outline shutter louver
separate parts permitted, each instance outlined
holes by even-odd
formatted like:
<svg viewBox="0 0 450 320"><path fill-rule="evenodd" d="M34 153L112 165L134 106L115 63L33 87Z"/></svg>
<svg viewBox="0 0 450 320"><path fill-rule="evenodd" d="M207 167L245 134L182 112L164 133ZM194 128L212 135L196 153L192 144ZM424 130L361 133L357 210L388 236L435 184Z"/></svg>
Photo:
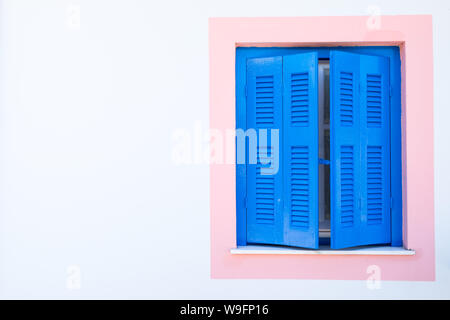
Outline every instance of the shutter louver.
<svg viewBox="0 0 450 320"><path fill-rule="evenodd" d="M341 181L340 192L341 214L340 220L343 227L352 227L354 219L354 209L355 205L354 186L355 179L354 174L354 157L353 146L348 146L342 145L340 153L340 177Z"/></svg>

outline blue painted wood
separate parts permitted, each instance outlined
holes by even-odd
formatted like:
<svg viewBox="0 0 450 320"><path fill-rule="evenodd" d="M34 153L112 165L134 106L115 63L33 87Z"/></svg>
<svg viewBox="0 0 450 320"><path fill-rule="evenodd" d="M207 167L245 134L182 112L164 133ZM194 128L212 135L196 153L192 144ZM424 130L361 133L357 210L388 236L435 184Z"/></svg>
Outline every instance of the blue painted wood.
<svg viewBox="0 0 450 320"><path fill-rule="evenodd" d="M361 153L359 139L360 120L358 103L360 99L359 90L359 64L358 55L332 51L330 60L330 177L331 215L331 248L339 248L351 245L361 226L361 221L358 217L360 210L359 188L361 172L361 168L357 164Z"/></svg>
<svg viewBox="0 0 450 320"><path fill-rule="evenodd" d="M246 174L247 170L245 162L240 164L237 160L238 154L238 138L235 139L236 145L236 213L237 211L236 220L236 232L237 236L236 243L237 246L243 246L247 245L247 211L246 207L247 187L247 176ZM246 68L247 70L246 59L242 58L240 53L237 50L236 54L237 56L236 71L236 129L241 130L245 132L247 127L246 120L247 115L246 98ZM244 158L248 158L247 153Z"/></svg>
<svg viewBox="0 0 450 320"><path fill-rule="evenodd" d="M247 243L274 244L284 244L283 225L284 221L282 204L283 186L282 166L273 164L282 162L282 152L280 152L280 141L282 125L282 57L270 57L266 58L256 58L247 60L247 130L255 130L255 135L248 135L253 138L258 137L257 148L251 148L257 144L249 142L248 147L247 178ZM272 135L274 130L278 130L276 136ZM252 159L258 160L252 164ZM262 138L264 133L267 138Z"/></svg>
<svg viewBox="0 0 450 320"><path fill-rule="evenodd" d="M284 191L283 197L284 207L284 213L285 245L317 249L319 245L318 222L318 89L318 56L316 52L283 56L283 135Z"/></svg>
<svg viewBox="0 0 450 320"><path fill-rule="evenodd" d="M391 204L391 246L403 246L403 236L402 201L402 164L401 160L402 156L401 138L402 134L401 123L401 79L400 56L398 48L396 48L393 55L389 57L390 69L390 83L392 90L391 89L390 106L390 123L391 129L390 133L391 151L391 175L390 184L392 201Z"/></svg>
<svg viewBox="0 0 450 320"><path fill-rule="evenodd" d="M390 130L389 91L389 59L385 57L372 56L332 50L330 54L331 104L330 112L331 124L331 234L331 247L336 249L362 245L391 243L390 193L390 143L389 134Z"/></svg>
<svg viewBox="0 0 450 320"><path fill-rule="evenodd" d="M371 47L347 47L338 49L341 51L372 55L383 56L389 58L390 72L390 84L392 88L390 100L390 126L391 158L391 195L392 199L391 208L391 246L402 246L403 229L402 206L402 163L401 159L402 147L401 137L402 133L401 124L401 64L399 47Z"/></svg>
<svg viewBox="0 0 450 320"><path fill-rule="evenodd" d="M392 241L391 245L396 246L402 246L402 177L401 150L401 79L399 49L398 47L390 47L369 46L365 47L339 47L339 51L358 53L369 55L385 56L389 59L390 67L390 77L392 90L390 114L391 144L391 193L393 198L391 212L391 227ZM246 72L247 60L252 58L285 55L317 51L319 59L328 59L330 56L330 50L336 49L327 47L313 48L249 47L241 47L236 49L236 128L246 129L246 99L245 94ZM237 241L238 245L246 245L247 241L246 237L247 229L245 202L246 192L246 174L245 165L238 164L236 168L236 195L237 199L236 203L237 215Z"/></svg>

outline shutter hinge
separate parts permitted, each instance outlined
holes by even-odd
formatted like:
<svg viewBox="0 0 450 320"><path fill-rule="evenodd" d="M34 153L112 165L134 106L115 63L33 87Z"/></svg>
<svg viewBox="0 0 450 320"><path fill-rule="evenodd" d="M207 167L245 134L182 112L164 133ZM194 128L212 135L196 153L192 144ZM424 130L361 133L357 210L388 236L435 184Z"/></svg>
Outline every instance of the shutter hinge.
<svg viewBox="0 0 450 320"><path fill-rule="evenodd" d="M248 208L248 199L246 196L244 199L244 204L245 208Z"/></svg>
<svg viewBox="0 0 450 320"><path fill-rule="evenodd" d="M393 93L393 88L391 84L389 87L389 96L392 97Z"/></svg>
<svg viewBox="0 0 450 320"><path fill-rule="evenodd" d="M245 88L245 94L246 98L248 95L248 89L246 88L248 88L246 83Z"/></svg>
<svg viewBox="0 0 450 320"><path fill-rule="evenodd" d="M393 197L390 197L390 209L394 208L393 207Z"/></svg>

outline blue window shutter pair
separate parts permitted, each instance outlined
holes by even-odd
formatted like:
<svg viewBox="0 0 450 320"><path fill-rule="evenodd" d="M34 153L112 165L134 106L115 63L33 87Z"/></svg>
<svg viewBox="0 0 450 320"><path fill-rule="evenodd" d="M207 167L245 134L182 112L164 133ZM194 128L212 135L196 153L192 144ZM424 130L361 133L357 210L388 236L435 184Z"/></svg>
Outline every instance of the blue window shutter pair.
<svg viewBox="0 0 450 320"><path fill-rule="evenodd" d="M253 143L247 144L247 243L286 245L317 249L319 245L318 212L318 59L317 52L273 57L247 59L247 129L255 129L258 141L255 148ZM331 176L330 181L332 197L331 220L331 248L341 248L359 245L390 242L389 189L389 115L388 111L389 87L389 67L387 58L378 57L332 51L330 56L331 74ZM271 132L278 129L279 144L271 140ZM267 132L267 143L259 139L261 130ZM276 170L270 170L277 155L279 166ZM250 161L255 150L257 154L255 162ZM247 132L249 139L256 138Z"/></svg>

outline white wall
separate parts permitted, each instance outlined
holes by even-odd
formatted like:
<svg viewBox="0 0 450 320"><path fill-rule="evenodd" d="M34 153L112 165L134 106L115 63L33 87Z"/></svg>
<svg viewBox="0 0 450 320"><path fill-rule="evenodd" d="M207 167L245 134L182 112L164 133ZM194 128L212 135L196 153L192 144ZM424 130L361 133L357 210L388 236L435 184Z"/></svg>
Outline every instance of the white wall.
<svg viewBox="0 0 450 320"><path fill-rule="evenodd" d="M233 0L225 1L49 0L2 0L0 10L0 210L0 297L17 298L450 298L450 168L449 127L450 109L448 100L450 41L450 1L363 1ZM366 15L370 5L377 5L383 14L433 14L434 33L436 220L436 282L383 282L380 290L369 290L364 281L240 280L211 280L209 273L209 174L207 165L175 166L171 160L171 133L177 128L192 128L197 120L206 129L208 124L208 16ZM74 265L81 273L81 289L73 290L77 274L66 269ZM76 19L78 4L81 21L78 30Z"/></svg>

